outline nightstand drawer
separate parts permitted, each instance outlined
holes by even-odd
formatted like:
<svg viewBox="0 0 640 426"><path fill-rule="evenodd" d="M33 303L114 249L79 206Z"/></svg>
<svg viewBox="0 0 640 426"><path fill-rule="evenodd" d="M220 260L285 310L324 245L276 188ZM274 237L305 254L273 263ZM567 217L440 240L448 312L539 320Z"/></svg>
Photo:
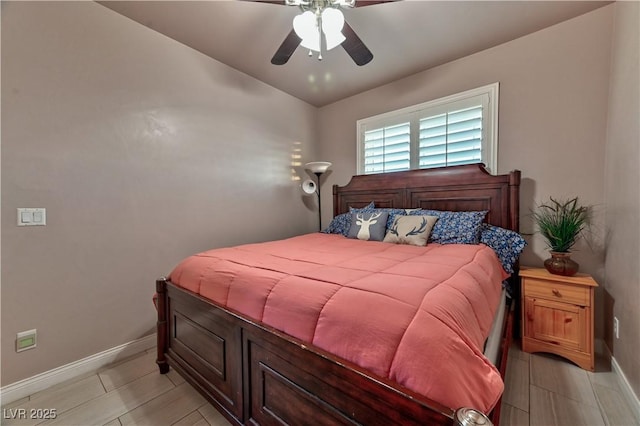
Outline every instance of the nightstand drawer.
<svg viewBox="0 0 640 426"><path fill-rule="evenodd" d="M589 288L584 288L586 287L550 281L527 278L524 282L524 295L528 297L536 297L576 304L582 306L589 306L591 305Z"/></svg>

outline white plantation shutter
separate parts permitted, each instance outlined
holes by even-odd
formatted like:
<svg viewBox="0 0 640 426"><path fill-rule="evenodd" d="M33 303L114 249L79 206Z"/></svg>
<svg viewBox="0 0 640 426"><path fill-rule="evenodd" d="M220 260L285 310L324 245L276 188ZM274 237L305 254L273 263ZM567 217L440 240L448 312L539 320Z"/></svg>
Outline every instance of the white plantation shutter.
<svg viewBox="0 0 640 426"><path fill-rule="evenodd" d="M497 153L498 83L487 86L366 119L358 120L357 126L358 136L358 174L380 173L422 168L439 167L483 162L491 172L495 172L497 168Z"/></svg>
<svg viewBox="0 0 640 426"><path fill-rule="evenodd" d="M482 104L469 108L420 119L419 124L419 168L437 167L477 163L482 161L482 119L483 115Z"/></svg>
<svg viewBox="0 0 640 426"><path fill-rule="evenodd" d="M365 174L397 171L410 169L410 123L406 122L395 125L380 128L365 132L364 137L364 164Z"/></svg>

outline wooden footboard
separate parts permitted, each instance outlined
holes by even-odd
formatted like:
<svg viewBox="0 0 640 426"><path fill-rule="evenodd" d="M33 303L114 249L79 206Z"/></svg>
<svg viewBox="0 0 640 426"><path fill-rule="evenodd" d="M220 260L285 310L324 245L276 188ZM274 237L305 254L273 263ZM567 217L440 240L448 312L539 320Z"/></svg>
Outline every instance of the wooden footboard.
<svg viewBox="0 0 640 426"><path fill-rule="evenodd" d="M372 376L363 369L271 328L254 322L235 313L214 305L200 296L175 286L163 278L157 281L158 307L158 363L161 373L167 373L169 365L174 368L234 424L345 425L453 425L454 410L401 387L395 383ZM507 316L501 364L505 367L510 338L511 316ZM499 404L491 415L493 423L498 425Z"/></svg>
<svg viewBox="0 0 640 426"><path fill-rule="evenodd" d="M158 363L161 373L167 373L169 364L173 367L228 417L241 420L243 413L242 376L243 368L241 320L216 307L201 297L167 284L166 279L157 280L158 308Z"/></svg>

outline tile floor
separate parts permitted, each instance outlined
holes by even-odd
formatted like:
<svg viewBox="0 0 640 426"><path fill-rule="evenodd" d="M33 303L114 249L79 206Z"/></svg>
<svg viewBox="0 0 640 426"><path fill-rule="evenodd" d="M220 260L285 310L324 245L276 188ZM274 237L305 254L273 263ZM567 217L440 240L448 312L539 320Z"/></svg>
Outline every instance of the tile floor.
<svg viewBox="0 0 640 426"><path fill-rule="evenodd" d="M166 375L159 375L155 360L155 347L138 355L101 370L97 373L69 381L9 404L3 408L2 425L61 425L65 426L80 425L102 425L109 426L144 425L162 426L167 425L228 426L229 422L180 376L173 369ZM56 409L56 418L48 420L22 419L9 417L19 417L20 409L26 409L27 414L32 409L52 409Z"/></svg>
<svg viewBox="0 0 640 426"><path fill-rule="evenodd" d="M631 426L640 425L640 419L635 418L634 414L621 391L617 376L602 357L597 357L596 372L586 371L563 359L554 355L538 353L530 354L522 352L515 343L510 349L506 375L500 426L565 426L583 425L587 426L606 425Z"/></svg>
<svg viewBox="0 0 640 426"><path fill-rule="evenodd" d="M92 374L69 381L9 404L3 408L2 425L93 425L122 426L135 424L161 426L170 425L226 426L230 423L172 369L168 375L159 375L155 362L155 347L147 351ZM596 373L587 372L560 358L551 355L522 353L515 344L510 352L502 410L501 426L543 426L612 425L629 426L640 425L640 419L636 419L621 393L616 376L599 360ZM57 418L44 421L10 418L22 409L54 409Z"/></svg>

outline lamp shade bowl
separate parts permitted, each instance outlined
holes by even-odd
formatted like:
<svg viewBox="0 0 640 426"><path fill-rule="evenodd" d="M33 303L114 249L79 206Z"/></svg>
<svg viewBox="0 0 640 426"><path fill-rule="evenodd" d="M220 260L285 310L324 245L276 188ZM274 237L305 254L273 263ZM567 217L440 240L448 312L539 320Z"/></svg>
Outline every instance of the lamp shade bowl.
<svg viewBox="0 0 640 426"><path fill-rule="evenodd" d="M305 164L305 168L313 173L319 174L325 173L332 164L332 163L328 162L324 162L318 161L320 162L310 162Z"/></svg>

